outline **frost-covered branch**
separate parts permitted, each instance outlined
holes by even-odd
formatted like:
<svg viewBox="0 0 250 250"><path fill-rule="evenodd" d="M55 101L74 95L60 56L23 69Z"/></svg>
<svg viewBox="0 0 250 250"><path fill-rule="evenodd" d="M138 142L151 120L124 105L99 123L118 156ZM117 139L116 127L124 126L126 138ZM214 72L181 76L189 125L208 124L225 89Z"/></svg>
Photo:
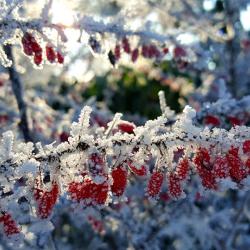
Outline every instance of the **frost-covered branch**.
<svg viewBox="0 0 250 250"><path fill-rule="evenodd" d="M3 215L0 219L6 225L5 234L9 236L21 232L10 214L16 214L10 210L16 200L20 204L24 201L36 206L37 219L42 220L49 217L55 204L60 196L65 196L74 203L85 207L102 207L109 204L116 197L123 197L126 189L128 179L138 178L146 181L146 196L151 200L158 199L165 178L167 182L168 196L174 200L185 197L185 193L189 190L189 182L197 177L200 181L200 190L210 190L215 191L240 188L249 189L250 149L250 131L249 127L239 126L235 127L230 130L202 128L194 125L195 111L187 106L172 126L166 126L168 119L167 111L163 115L154 120L148 121L144 126L138 127L121 119L121 115L117 114L106 130L102 128L97 129L91 127L89 122L91 110L88 106L82 110L78 123L73 123L68 141L57 145L52 144L42 147L40 143L36 144L37 154L33 153L34 143L16 143L11 132L3 134L1 149L1 166L0 206ZM162 108L164 107L164 101L160 93Z"/></svg>

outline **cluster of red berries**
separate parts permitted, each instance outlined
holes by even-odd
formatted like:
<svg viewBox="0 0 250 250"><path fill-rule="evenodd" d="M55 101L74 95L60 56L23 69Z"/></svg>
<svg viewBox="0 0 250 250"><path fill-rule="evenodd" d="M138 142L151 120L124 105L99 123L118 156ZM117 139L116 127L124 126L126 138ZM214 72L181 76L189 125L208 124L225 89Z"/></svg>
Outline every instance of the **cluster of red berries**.
<svg viewBox="0 0 250 250"><path fill-rule="evenodd" d="M207 148L199 148L192 160L196 168L196 171L200 178L204 188L216 190L218 187L218 180L229 177L235 182L239 183L250 174L250 140L248 140L243 143L243 152L249 158L245 161L242 160L239 154L239 148L231 148L225 156L216 156L213 160ZM126 188L129 171L137 176L146 178L149 174L148 168L144 165L143 165L138 168L132 164L132 160L126 160L120 165L114 168L111 173L112 181L110 182L109 178L106 174L106 179L101 183L97 184L88 176L85 177L83 182L75 183L76 182L70 183L69 192L72 198L73 199L78 201L87 200L86 205L92 205L96 204L103 205L106 203L108 196L108 191L110 190L114 196L122 196ZM190 164L189 159L184 157L180 159L175 170L167 174L168 192L168 197L175 199L180 198L183 193L183 184L190 174ZM157 198L160 194L165 175L162 169L155 169L149 177L146 193L149 198Z"/></svg>
<svg viewBox="0 0 250 250"><path fill-rule="evenodd" d="M210 125L215 127L219 127L223 124L223 120L225 120L225 122L230 124L232 126L243 125L247 123L250 119L249 114L247 113L241 113L239 114L234 116L230 115L226 116L225 118L221 119L216 115L207 114L203 119L204 124L206 125Z"/></svg>
<svg viewBox="0 0 250 250"><path fill-rule="evenodd" d="M146 192L146 196L150 199L156 199L159 197L163 200L167 201L180 198L184 193L183 186L192 173L197 173L201 181L202 186L206 189L217 190L221 179L230 178L234 183L238 184L250 175L250 140L245 140L241 147L232 147L224 154L213 156L213 146L209 149L204 147L198 148L194 155L190 158L184 155L184 149L178 149L174 154L173 160L178 165L172 170L165 168L155 168L150 174L149 167L145 164L139 165L134 163L133 158L128 158L112 169L110 173L107 172L104 153L97 152L91 154L86 162L88 169L81 173L82 180L78 181L73 181L68 184L68 192L71 199L77 202L82 203L86 206L102 206L108 203L110 193L115 197L122 197L126 189L129 177L133 175L143 179L147 179ZM58 183L47 178L46 182L52 183L49 191L42 188L38 180L35 181L34 198L37 204L37 214L39 218L45 219L50 216L59 196L59 188ZM0 217L0 224L3 224L5 234L8 236L19 233L20 231L15 222L10 215L6 213L2 213ZM121 121L117 126L118 131L126 133L134 133L135 125L131 123ZM102 225L91 217L89 220L95 230L102 231ZM166 181L167 187L167 192L162 192L164 180ZM139 149L135 147L131 153L136 153ZM191 166L195 167L191 171ZM43 182L45 183L45 176Z"/></svg>
<svg viewBox="0 0 250 250"><path fill-rule="evenodd" d="M0 226L1 224L3 225L3 229L6 236L8 237L12 235L17 234L21 231L20 230L10 214L5 212L1 212L0 217Z"/></svg>
<svg viewBox="0 0 250 250"><path fill-rule="evenodd" d="M29 56L33 56L34 63L37 65L41 65L41 64L43 60L43 50L42 48L36 40L34 36L31 34L27 32L23 34L23 36L21 41L23 46L23 50L26 55ZM46 57L49 62L52 63L58 62L59 64L63 64L64 62L64 58L61 52L59 51L55 51L53 47L51 45L47 44L45 49L46 53Z"/></svg>
<svg viewBox="0 0 250 250"><path fill-rule="evenodd" d="M114 50L109 52L109 58L110 62L114 65L116 62L120 60L121 56L121 51L126 52L124 53L129 54L132 62L136 62L139 56L140 55L148 59L157 59L162 58L162 57L170 52L168 48L166 47L160 48L158 47L154 44L143 44L139 47L134 48L132 49L129 41L127 37L124 37L121 41L121 42L116 44ZM185 49L179 46L176 46L173 50L173 56L178 62L187 56L187 53Z"/></svg>
<svg viewBox="0 0 250 250"><path fill-rule="evenodd" d="M194 161L198 175L199 175L202 181L203 186L208 189L212 189L216 190L218 187L218 179L222 179L225 178L230 177L234 182L239 183L244 179L250 174L250 140L246 140L243 144L243 152L248 160L242 160L239 154L239 147L231 147L229 151L223 156L217 156L212 160L208 150L204 148L200 148L196 154Z"/></svg>

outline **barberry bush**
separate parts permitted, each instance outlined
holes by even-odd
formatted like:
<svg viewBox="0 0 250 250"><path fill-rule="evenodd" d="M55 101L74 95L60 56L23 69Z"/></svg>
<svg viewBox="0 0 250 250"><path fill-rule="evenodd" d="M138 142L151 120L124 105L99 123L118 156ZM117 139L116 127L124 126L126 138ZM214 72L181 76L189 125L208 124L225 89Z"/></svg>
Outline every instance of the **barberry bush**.
<svg viewBox="0 0 250 250"><path fill-rule="evenodd" d="M0 32L1 36L0 55L0 122L1 126L0 161L0 248L7 249L222 249L248 249L250 245L249 225L250 215L250 127L249 67L249 41L244 17L249 11L250 1L217 0L141 1L100 1L97 6L95 1L34 1L0 0Z"/></svg>

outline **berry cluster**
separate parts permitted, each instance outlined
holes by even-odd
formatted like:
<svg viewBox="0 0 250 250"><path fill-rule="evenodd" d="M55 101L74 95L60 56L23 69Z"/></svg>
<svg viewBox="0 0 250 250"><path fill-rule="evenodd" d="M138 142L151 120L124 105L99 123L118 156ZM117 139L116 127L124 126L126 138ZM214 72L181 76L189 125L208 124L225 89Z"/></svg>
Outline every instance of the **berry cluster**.
<svg viewBox="0 0 250 250"><path fill-rule="evenodd" d="M46 168L46 172L42 174L42 168L39 168L39 178L35 179L33 190L33 200L36 205L37 217L41 219L46 219L50 217L60 194L65 192L70 200L86 207L92 206L103 207L113 200L121 202L124 195L129 194L130 190L126 190L129 182L133 183L137 180L145 181L145 197L150 200L156 200L160 198L163 202L182 198L187 190L187 183L198 180L202 189L215 190L221 190L223 179L228 179L224 182L232 181L234 186L240 187L245 184L245 180L250 174L250 139L244 139L249 137L243 126L244 136L239 136L236 128L231 130L227 148L222 147L219 140L210 140L207 136L203 136L202 132L198 132L189 138L185 134L173 140L171 134L166 137L156 136L151 140L146 139L147 144L140 140L134 140L141 128L136 126L132 123L126 121L114 119L107 126L105 137L99 137L103 139L101 144L97 139L93 144L84 140L79 144L77 134L77 143L73 147L69 144L73 137L68 140L58 153L54 150L50 158L36 156L35 159L42 164L56 160L61 161L61 157L73 153L85 152L76 163L74 170L70 172L70 178L63 178L67 175L63 163L58 174L62 173L59 179ZM19 229L9 215L5 219L4 214L0 219L0 224L7 225L4 231L6 235L17 233ZM92 219L88 220L96 231L102 231L98 221ZM8 164L15 166L15 162L8 160ZM177 129L182 123L181 118L177 123ZM79 124L85 124L85 120L79 120ZM161 134L165 131L165 127L161 126ZM105 142L107 133L111 137ZM196 195L198 201L201 195ZM191 175L199 177L193 179ZM233 134L236 138L231 140ZM216 133L220 130L215 128ZM193 114L189 121L191 122Z"/></svg>
<svg viewBox="0 0 250 250"><path fill-rule="evenodd" d="M165 55L170 53L169 49L165 46L160 48L158 47L154 44L147 44L145 43L141 45L134 48L131 48L130 42L129 41L127 37L125 37L120 41L122 42L117 42L113 51L111 50L108 55L110 60L111 64L115 64L120 60L122 51L130 56L132 63L136 62L140 55L145 58L149 59L153 59L157 60L163 58ZM173 49L172 55L175 60L178 64L186 65L188 63L184 60L187 56L187 52L183 47L177 46Z"/></svg>
<svg viewBox="0 0 250 250"><path fill-rule="evenodd" d="M196 170L202 181L203 186L208 189L212 189L216 190L218 187L218 180L223 179L229 177L236 183L240 183L244 179L250 174L250 149L249 144L250 146L250 140L246 140L243 144L242 148L245 157L243 159L240 155L239 151L239 147L231 147L225 155L216 156L212 158L208 150L204 148L200 148L196 154L194 159L194 163L196 166ZM247 160L242 160L245 158Z"/></svg>
<svg viewBox="0 0 250 250"><path fill-rule="evenodd" d="M33 35L27 32L23 35L21 42L22 40L23 50L25 55L29 56L33 56L34 63L37 65L41 65L41 64L43 60L43 50ZM45 49L46 53L46 57L49 62L52 63L58 62L59 64L63 64L64 62L64 58L60 51L55 51L53 47L51 45L47 44Z"/></svg>
<svg viewBox="0 0 250 250"><path fill-rule="evenodd" d="M193 163L196 172L201 179L201 183L205 189L209 189L218 190L218 180L230 177L235 183L239 183L250 174L250 140L246 140L243 144L242 148L243 152L247 158L247 160L243 161L239 153L239 148L230 148L225 156L219 155L212 158L212 152L205 148L199 148L192 159L184 157L179 160L176 168L172 171L168 171L164 173L165 169L154 169L150 175L149 173L148 166L144 165L137 168L131 159L125 161L112 170L110 176L107 173L106 177L102 183L96 183L94 179L87 175L84 176L84 180L78 183L74 182L70 183L68 190L72 199L79 202L83 200L86 205L103 205L107 202L109 190L113 195L118 197L123 195L125 191L129 174L128 171L138 177L148 178L146 193L149 198L154 199L159 197L165 179L166 179L168 188L168 197L175 199L180 198L184 192L183 189L183 185L192 172L191 169ZM100 163L104 166L104 160ZM95 165L98 166L97 160Z"/></svg>
<svg viewBox="0 0 250 250"><path fill-rule="evenodd" d="M205 125L209 125L215 127L219 127L223 126L223 123L229 124L230 126L231 127L243 125L250 121L250 118L248 113L240 113L234 116L232 115L228 115L225 117L220 117L220 118L216 115L208 114L203 118L203 122Z"/></svg>

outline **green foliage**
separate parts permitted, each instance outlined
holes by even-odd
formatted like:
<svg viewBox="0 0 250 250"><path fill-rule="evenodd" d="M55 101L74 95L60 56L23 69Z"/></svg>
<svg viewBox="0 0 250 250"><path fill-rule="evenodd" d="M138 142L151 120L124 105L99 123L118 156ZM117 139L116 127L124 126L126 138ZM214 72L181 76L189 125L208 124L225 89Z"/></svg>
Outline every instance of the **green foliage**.
<svg viewBox="0 0 250 250"><path fill-rule="evenodd" d="M165 92L168 105L174 110L178 112L180 111L181 107L178 101L180 94L178 91L173 91L167 84L163 85L162 79L151 78L145 73L139 72L127 67L120 67L119 70L113 70L102 77L96 77L87 90L81 95L85 98L95 95L98 101L106 101L110 109L114 112L130 113L134 114L136 113L149 118L153 118L160 114L159 102L158 97L158 93L161 89ZM109 97L107 101L107 93L110 93Z"/></svg>

